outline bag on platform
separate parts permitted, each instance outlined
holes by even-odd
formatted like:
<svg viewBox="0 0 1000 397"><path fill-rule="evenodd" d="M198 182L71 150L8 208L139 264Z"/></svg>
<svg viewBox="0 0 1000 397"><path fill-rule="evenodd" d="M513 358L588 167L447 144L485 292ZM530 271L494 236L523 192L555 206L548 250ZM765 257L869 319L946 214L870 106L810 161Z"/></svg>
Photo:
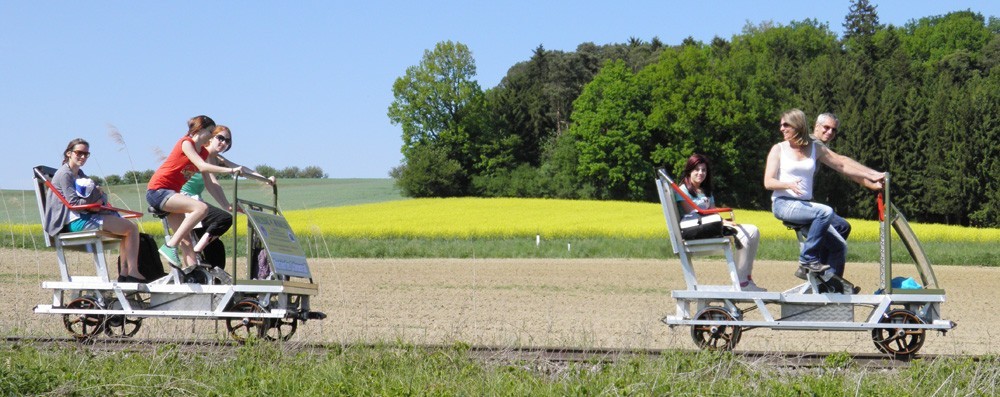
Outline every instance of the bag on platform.
<svg viewBox="0 0 1000 397"><path fill-rule="evenodd" d="M719 214L703 215L682 220L680 224L682 238L686 240L691 240L724 237L723 219Z"/></svg>
<svg viewBox="0 0 1000 397"><path fill-rule="evenodd" d="M163 266L158 249L157 241L151 235L144 233L139 233L139 248L138 253L139 271L147 281L152 281L168 274L163 270ZM118 262L119 273L121 273L121 258L119 255Z"/></svg>

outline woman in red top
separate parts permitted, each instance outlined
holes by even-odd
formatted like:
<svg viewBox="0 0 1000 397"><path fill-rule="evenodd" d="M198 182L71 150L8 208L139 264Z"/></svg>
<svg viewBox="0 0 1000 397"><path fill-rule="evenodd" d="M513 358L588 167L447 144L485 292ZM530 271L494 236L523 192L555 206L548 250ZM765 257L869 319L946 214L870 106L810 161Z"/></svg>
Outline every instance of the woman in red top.
<svg viewBox="0 0 1000 397"><path fill-rule="evenodd" d="M174 233L158 251L174 266L182 266L181 261L177 253L178 244L184 241L194 227L203 219L207 212L207 204L178 193L186 181L196 172L209 173L229 173L238 174L243 167L226 168L205 162L209 152L203 147L213 136L213 130L216 125L212 118L202 115L188 120L188 134L178 141L165 161L153 175L147 187L146 199L150 206L157 210L169 213L167 220ZM188 244L184 244L185 258L194 258Z"/></svg>

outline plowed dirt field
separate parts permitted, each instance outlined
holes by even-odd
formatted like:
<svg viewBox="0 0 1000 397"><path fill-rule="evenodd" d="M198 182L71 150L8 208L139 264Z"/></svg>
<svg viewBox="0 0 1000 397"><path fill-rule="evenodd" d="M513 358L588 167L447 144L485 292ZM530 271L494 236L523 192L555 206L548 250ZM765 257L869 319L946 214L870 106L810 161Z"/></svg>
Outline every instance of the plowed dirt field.
<svg viewBox="0 0 1000 397"><path fill-rule="evenodd" d="M457 342L488 345L501 345L631 348L693 348L688 327L669 328L659 320L676 310L669 290L685 288L677 259L651 260L602 259L580 260L514 259L310 259L310 266L322 292L312 301L312 309L327 313L328 319L300 324L293 341L306 342L447 344ZM930 331L921 353L964 354L1000 354L1000 343L992 337L998 334L994 287L1000 279L1000 269L971 266L939 266L934 269L947 297L942 316L959 324L946 335ZM6 336L66 336L60 316L33 314L32 308L53 298L40 287L41 281L58 279L54 252L50 250L6 250L0 260L0 296L6 304L0 322L0 332ZM737 350L876 353L869 332L775 331L757 329L744 333ZM223 322L161 319L146 319L136 338L225 339L225 326ZM791 275L796 265L792 262L758 261L753 275L758 284L773 291L788 290L800 282ZM869 294L878 288L878 265L873 263L849 263L847 277ZM722 261L698 260L696 265L701 283L723 284L726 280ZM897 264L897 275L913 276L913 265ZM73 258L79 269L93 269L87 258Z"/></svg>

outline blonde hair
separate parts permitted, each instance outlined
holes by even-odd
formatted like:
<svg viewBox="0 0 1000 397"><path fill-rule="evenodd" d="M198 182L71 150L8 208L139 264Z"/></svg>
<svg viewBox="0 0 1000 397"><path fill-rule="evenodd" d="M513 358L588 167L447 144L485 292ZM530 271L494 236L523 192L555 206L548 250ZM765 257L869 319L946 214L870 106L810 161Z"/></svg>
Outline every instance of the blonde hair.
<svg viewBox="0 0 1000 397"><path fill-rule="evenodd" d="M791 142L799 146L808 146L811 141L807 127L805 112L799 109L792 109L783 113L781 117L784 121L791 125L795 132L795 135Z"/></svg>

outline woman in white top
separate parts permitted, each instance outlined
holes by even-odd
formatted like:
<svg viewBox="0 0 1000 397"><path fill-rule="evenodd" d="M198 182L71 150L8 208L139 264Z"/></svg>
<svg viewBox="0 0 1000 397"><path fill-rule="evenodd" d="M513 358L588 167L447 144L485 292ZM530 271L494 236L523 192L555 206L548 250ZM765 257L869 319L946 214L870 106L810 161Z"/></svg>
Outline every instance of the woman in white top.
<svg viewBox="0 0 1000 397"><path fill-rule="evenodd" d="M843 174L869 181L868 187L874 190L881 189L884 173L849 166L842 156L835 155L824 145L815 144L810 137L804 112L793 108L782 115L780 125L783 141L773 146L768 155L764 178L765 189L772 190L772 213L780 220L792 223L809 225L809 232L800 254L799 261L801 266L811 272L832 271L829 265L819 261L821 251L825 246L829 251L829 261L844 261L846 257L846 243L829 224L834 211L829 206L812 202L814 177L818 161Z"/></svg>
<svg viewBox="0 0 1000 397"><path fill-rule="evenodd" d="M680 189L689 196L698 208L703 209L715 208L715 201L712 192L712 177L709 165L709 160L706 156L699 154L693 154L688 159L681 177ZM767 290L756 285L752 278L753 262L759 245L760 237L759 230L755 225L747 224L737 224L726 220L725 225L739 229L741 233L736 236L741 240L734 254L736 267L742 291L752 291L763 292ZM679 208L684 217L697 216L695 208L682 198L678 197Z"/></svg>

